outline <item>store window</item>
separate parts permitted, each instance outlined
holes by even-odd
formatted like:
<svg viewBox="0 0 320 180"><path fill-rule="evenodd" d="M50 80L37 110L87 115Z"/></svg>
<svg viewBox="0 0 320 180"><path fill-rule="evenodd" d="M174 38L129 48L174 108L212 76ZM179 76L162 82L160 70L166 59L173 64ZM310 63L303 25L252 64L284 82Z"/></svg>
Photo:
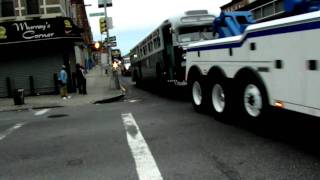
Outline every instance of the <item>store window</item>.
<svg viewBox="0 0 320 180"><path fill-rule="evenodd" d="M15 16L15 9L14 0L0 0L0 17L6 17Z"/></svg>

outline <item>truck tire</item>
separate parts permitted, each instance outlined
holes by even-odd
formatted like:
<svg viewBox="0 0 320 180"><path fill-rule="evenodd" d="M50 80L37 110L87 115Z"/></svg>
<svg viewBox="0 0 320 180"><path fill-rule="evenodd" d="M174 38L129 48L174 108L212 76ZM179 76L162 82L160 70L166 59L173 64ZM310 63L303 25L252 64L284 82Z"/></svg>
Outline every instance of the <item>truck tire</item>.
<svg viewBox="0 0 320 180"><path fill-rule="evenodd" d="M232 100L230 89L228 87L226 82L223 77L219 76L211 80L210 85L209 92L210 106L210 111L216 119L225 121L229 121L228 117L227 115L231 112Z"/></svg>
<svg viewBox="0 0 320 180"><path fill-rule="evenodd" d="M207 96L207 92L206 91L203 84L205 84L199 79L201 78L194 78L196 79L192 80L190 84L191 84L190 91L191 89L191 95L193 108L198 112L205 112L207 109L208 105L207 100L208 100Z"/></svg>
<svg viewBox="0 0 320 180"><path fill-rule="evenodd" d="M245 120L258 122L258 120L260 120L266 115L268 110L269 110L268 100L266 90L264 86L257 78L251 77L246 77L246 78L242 80L242 82L240 86L240 92L238 102L240 102L240 114Z"/></svg>

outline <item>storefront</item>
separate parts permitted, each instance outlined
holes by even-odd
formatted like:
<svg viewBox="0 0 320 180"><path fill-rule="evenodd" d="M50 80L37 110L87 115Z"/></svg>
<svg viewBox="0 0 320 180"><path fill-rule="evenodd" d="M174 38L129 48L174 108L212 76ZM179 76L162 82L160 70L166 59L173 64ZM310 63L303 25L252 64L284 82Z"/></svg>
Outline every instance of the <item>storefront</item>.
<svg viewBox="0 0 320 180"><path fill-rule="evenodd" d="M66 65L70 80L69 87L73 86L71 78L71 71L72 73L76 62L74 48L76 42L81 42L82 40L79 29L73 24L70 18L58 17L60 18L41 19L0 23L0 92L0 97L8 97L14 89L21 88L25 89L25 94L27 95L55 93L57 89L56 76L62 65Z"/></svg>

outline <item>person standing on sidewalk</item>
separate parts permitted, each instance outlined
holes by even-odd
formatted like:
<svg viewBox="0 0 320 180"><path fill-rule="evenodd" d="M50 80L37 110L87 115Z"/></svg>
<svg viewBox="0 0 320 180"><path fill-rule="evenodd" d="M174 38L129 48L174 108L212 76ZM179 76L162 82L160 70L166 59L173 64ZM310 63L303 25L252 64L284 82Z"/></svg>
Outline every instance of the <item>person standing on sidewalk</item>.
<svg viewBox="0 0 320 180"><path fill-rule="evenodd" d="M84 69L80 64L76 64L76 71L77 87L80 95L81 94L87 94L86 87L86 80L84 72Z"/></svg>
<svg viewBox="0 0 320 180"><path fill-rule="evenodd" d="M62 65L62 67L59 73L58 80L59 80L60 88L60 92L61 98L66 99L67 97L70 98L68 95L67 88L67 78L68 80L67 74L65 69L66 69L65 65Z"/></svg>

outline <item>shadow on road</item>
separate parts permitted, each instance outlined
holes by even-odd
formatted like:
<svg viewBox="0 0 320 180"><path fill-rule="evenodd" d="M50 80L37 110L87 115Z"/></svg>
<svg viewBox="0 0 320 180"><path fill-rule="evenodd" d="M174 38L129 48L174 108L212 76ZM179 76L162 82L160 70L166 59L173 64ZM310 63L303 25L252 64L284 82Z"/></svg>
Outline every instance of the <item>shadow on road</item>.
<svg viewBox="0 0 320 180"><path fill-rule="evenodd" d="M319 141L320 135L320 118L312 117L307 115L289 111L285 110L279 110L273 109L269 116L265 117L263 121L257 123L242 121L233 124L234 125L245 129L257 135L270 139L288 144L292 146L305 152L313 154L320 158L320 145Z"/></svg>
<svg viewBox="0 0 320 180"><path fill-rule="evenodd" d="M164 98L180 101L189 101L190 99L189 95L188 94L188 90L186 86L184 87L171 85L161 86L160 85L153 82L143 82L143 84L139 84L134 86L145 91L149 91L148 92L161 97Z"/></svg>
<svg viewBox="0 0 320 180"><path fill-rule="evenodd" d="M284 110L279 110L273 109L267 117L265 117L263 121L257 122L250 122L239 119L239 117L234 117L238 121L229 122L223 122L233 126L244 129L257 135L258 136L263 137L279 142L287 144L307 153L313 154L320 158L320 145L319 141L320 137L320 118L312 117L307 115ZM179 88L174 88L169 86L165 88L161 88L156 84L151 82L147 83L142 84L144 85L135 85L135 87L143 90L163 98L179 101L191 102L191 98L189 96L187 92L187 88L177 87ZM210 113L207 114L211 117Z"/></svg>

